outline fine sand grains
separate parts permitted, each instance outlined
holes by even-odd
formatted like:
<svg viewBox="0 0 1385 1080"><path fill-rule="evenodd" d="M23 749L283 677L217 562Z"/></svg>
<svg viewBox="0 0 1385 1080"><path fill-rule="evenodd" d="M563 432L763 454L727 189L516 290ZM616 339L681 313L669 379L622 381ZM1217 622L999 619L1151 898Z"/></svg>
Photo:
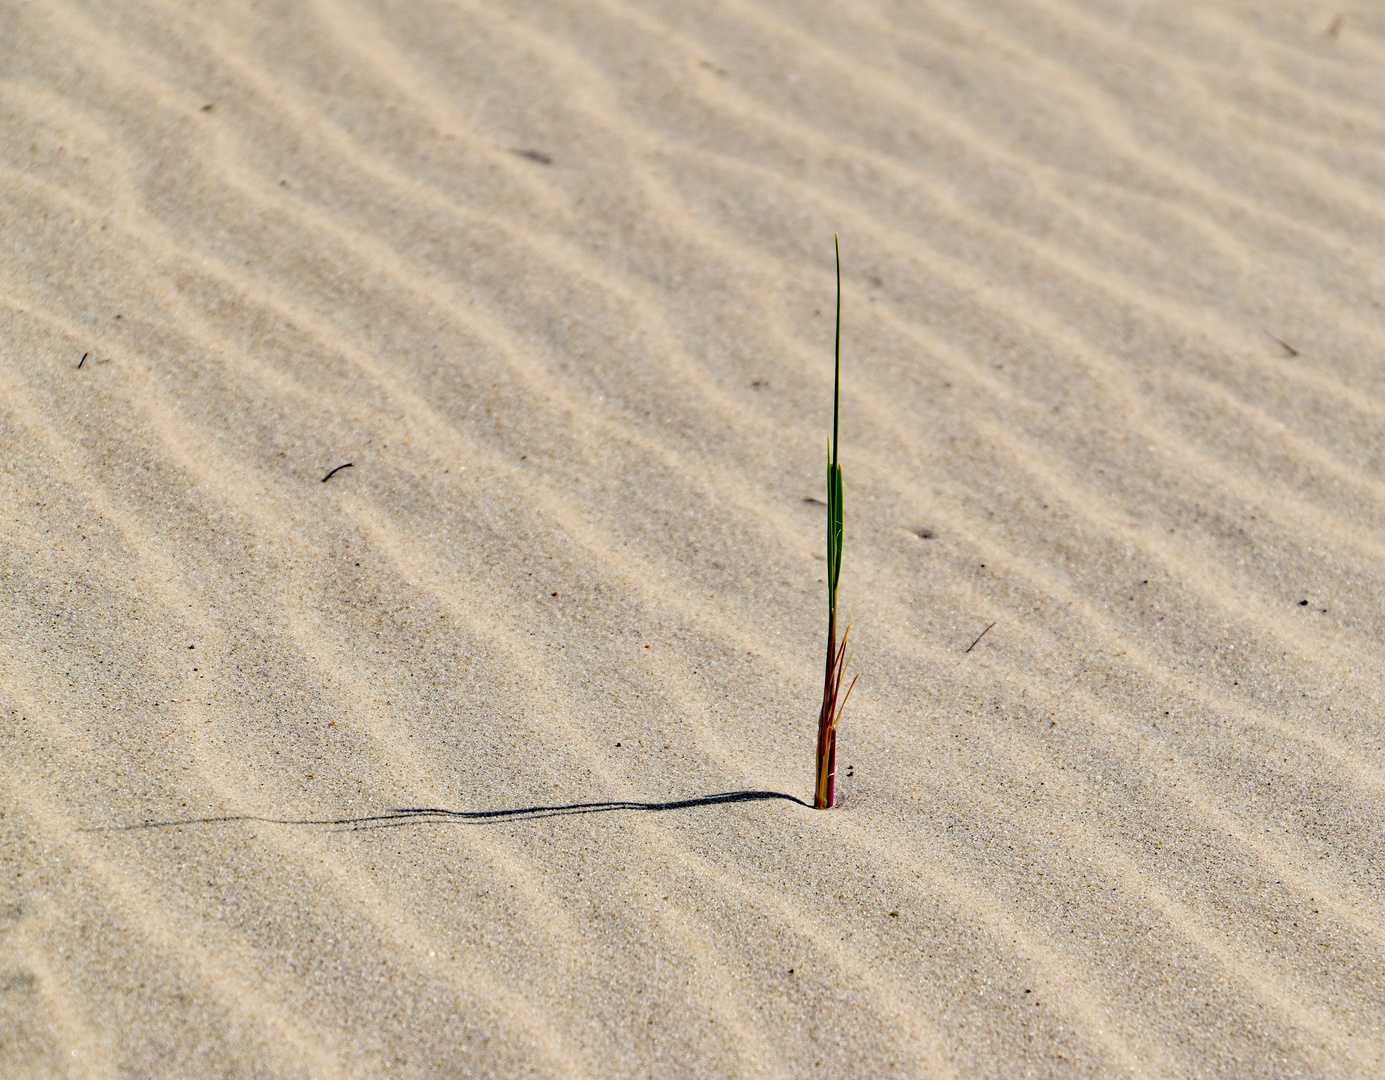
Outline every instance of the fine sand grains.
<svg viewBox="0 0 1385 1080"><path fill-rule="evenodd" d="M46 0L0 11L0 1077L1370 1077L1385 1069L1385 19L1368 5L786 0L296 0L286 3ZM841 451L848 487L841 605L861 674L837 747L837 808L810 809L823 648L823 439L830 426L834 231L845 250Z"/></svg>

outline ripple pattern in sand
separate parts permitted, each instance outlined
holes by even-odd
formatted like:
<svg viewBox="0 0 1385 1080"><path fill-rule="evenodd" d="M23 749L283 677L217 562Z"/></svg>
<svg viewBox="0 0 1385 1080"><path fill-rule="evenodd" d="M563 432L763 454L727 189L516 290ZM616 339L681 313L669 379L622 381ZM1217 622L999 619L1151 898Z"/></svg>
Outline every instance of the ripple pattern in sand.
<svg viewBox="0 0 1385 1080"><path fill-rule="evenodd" d="M0 1022L0 1073L19 1076L1373 1076L1385 1068L1385 724L1385 367L1385 18L1359 10L1058 0L931 4L622 0L297 0L272 3L50 0L0 16ZM847 548L842 590L863 677L843 730L844 806L827 816L806 809L822 627L820 453L829 418L833 231L845 250Z"/></svg>

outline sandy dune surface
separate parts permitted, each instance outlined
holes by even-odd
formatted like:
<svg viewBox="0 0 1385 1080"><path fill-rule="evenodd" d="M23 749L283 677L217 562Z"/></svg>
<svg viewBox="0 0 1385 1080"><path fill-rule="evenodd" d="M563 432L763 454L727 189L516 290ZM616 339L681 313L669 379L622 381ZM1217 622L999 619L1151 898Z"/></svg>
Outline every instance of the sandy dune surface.
<svg viewBox="0 0 1385 1080"><path fill-rule="evenodd" d="M965 0L19 0L0 6L0 1069L8 1077L1364 1077L1385 1075L1385 21L1375 4ZM824 636L824 445L830 422L834 232L841 234L845 276L842 446L847 512L841 613L852 622L860 683L841 726L842 806L809 809Z"/></svg>

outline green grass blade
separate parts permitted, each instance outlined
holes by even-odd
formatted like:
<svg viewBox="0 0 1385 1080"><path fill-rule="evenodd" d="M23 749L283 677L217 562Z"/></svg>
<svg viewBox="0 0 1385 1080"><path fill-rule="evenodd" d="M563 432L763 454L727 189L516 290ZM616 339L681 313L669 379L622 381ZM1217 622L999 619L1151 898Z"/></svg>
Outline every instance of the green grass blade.
<svg viewBox="0 0 1385 1080"><path fill-rule="evenodd" d="M842 299L840 247L839 239L834 233L837 284L836 307L836 323L834 355L833 429L828 470L828 532L827 549L829 606L835 612L838 581L840 576L843 536L842 476L838 460L838 446L840 399L841 316Z"/></svg>
<svg viewBox="0 0 1385 1080"><path fill-rule="evenodd" d="M833 465L837 465L840 369L841 341L841 315L842 299L840 249L839 237L834 233L834 244L836 255L837 294L836 299L836 321L834 355L833 431L831 460Z"/></svg>
<svg viewBox="0 0 1385 1080"><path fill-rule="evenodd" d="M832 608L837 608L837 583L842 574L842 467L834 461L827 465L827 596Z"/></svg>
<svg viewBox="0 0 1385 1080"><path fill-rule="evenodd" d="M836 732L842 709L855 683L855 678L839 702L840 690L849 660L845 653L849 631L843 635L840 650L836 641L836 600L841 568L844 528L842 471L838 461L842 297L840 247L839 239L834 235L837 282L832 433L828 449L827 492L827 547L829 616L823 700L820 712L816 765L817 769L814 805L817 809L827 809L834 805Z"/></svg>

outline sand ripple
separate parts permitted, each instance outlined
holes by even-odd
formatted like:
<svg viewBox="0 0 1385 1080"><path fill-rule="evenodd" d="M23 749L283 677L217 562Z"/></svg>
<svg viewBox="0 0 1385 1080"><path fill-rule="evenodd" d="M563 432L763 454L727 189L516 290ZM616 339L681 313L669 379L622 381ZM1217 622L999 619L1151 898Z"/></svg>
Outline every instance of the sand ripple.
<svg viewBox="0 0 1385 1080"><path fill-rule="evenodd" d="M1385 1070L1385 722L1385 328L1385 18L1358 10L1088 2L877 4L324 0L271 4L53 0L0 13L0 1000L0 1071L7 1076L1371 1076ZM843 444L848 529L842 586L862 679L843 725L844 806L829 815L807 809L823 627L821 453L829 418L833 231L841 233L846 270Z"/></svg>

